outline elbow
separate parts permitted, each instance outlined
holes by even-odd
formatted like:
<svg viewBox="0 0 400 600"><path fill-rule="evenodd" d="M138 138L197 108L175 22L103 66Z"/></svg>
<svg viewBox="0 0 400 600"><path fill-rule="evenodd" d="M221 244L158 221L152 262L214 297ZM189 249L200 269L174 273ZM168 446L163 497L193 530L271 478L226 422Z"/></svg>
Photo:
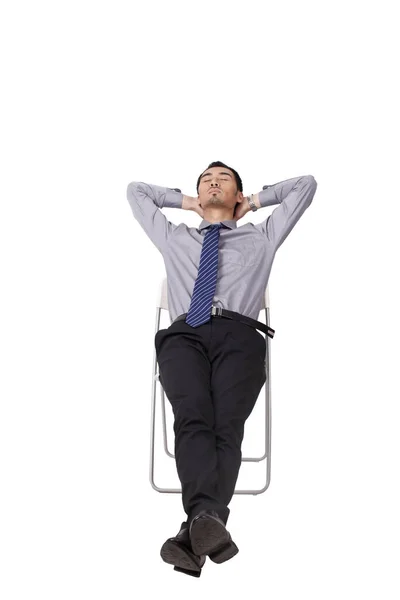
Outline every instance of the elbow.
<svg viewBox="0 0 400 600"><path fill-rule="evenodd" d="M144 182L134 181L128 184L126 193L128 198L134 197L135 196L144 191L142 187L147 185Z"/></svg>
<svg viewBox="0 0 400 600"><path fill-rule="evenodd" d="M127 187L127 195L129 196L132 191L135 187L137 182L130 182Z"/></svg>
<svg viewBox="0 0 400 600"><path fill-rule="evenodd" d="M317 183L315 179L312 175L308 175L307 178L307 182L308 190L307 194L308 198L308 206L311 204L315 194L317 187Z"/></svg>
<svg viewBox="0 0 400 600"><path fill-rule="evenodd" d="M314 189L314 192L317 188L317 184L318 185L314 177L315 176L309 175L306 176L308 182L310 186L310 187Z"/></svg>

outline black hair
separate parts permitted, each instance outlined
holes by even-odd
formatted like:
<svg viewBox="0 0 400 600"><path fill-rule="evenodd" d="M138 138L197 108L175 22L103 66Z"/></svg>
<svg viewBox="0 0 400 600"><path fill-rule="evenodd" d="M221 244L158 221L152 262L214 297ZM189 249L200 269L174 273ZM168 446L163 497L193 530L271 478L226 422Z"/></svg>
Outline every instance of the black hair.
<svg viewBox="0 0 400 600"><path fill-rule="evenodd" d="M208 166L198 178L197 183L196 189L197 193L198 193L200 181L202 175L208 168L217 167L224 167L228 169L233 172L236 182L238 190L238 191L243 192L243 188L242 181L237 171L222 162L218 161L217 161L210 163Z"/></svg>

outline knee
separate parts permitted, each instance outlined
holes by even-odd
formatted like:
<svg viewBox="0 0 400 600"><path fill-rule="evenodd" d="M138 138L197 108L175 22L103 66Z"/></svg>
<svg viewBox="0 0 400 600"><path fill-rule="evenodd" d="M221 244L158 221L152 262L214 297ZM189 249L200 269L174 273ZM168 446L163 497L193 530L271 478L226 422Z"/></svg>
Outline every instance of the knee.
<svg viewBox="0 0 400 600"><path fill-rule="evenodd" d="M174 412L175 417L174 426L175 431L190 430L214 430L215 422L212 407L207 407L203 405L181 402L178 407L175 407Z"/></svg>

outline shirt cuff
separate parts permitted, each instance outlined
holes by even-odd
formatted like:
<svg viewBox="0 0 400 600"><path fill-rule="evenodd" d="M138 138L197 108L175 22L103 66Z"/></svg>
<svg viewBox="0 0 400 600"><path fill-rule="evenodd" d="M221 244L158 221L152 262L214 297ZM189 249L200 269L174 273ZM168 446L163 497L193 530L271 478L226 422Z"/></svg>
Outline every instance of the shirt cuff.
<svg viewBox="0 0 400 600"><path fill-rule="evenodd" d="M174 208L182 208L183 199L183 195L180 190L176 189L166 188L165 201L164 199L163 207Z"/></svg>

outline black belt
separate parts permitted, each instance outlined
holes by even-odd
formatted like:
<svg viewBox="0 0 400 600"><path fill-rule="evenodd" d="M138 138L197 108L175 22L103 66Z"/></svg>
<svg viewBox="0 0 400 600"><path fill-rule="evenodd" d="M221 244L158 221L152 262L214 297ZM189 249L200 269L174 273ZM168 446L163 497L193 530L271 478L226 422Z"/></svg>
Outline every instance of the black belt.
<svg viewBox="0 0 400 600"><path fill-rule="evenodd" d="M211 312L211 316L218 316L223 317L242 322L246 324L262 331L272 338L274 337L275 330L263 323L241 314L233 311L231 311L217 307L212 307ZM173 323L181 320L185 320L188 313L184 313L176 318Z"/></svg>

